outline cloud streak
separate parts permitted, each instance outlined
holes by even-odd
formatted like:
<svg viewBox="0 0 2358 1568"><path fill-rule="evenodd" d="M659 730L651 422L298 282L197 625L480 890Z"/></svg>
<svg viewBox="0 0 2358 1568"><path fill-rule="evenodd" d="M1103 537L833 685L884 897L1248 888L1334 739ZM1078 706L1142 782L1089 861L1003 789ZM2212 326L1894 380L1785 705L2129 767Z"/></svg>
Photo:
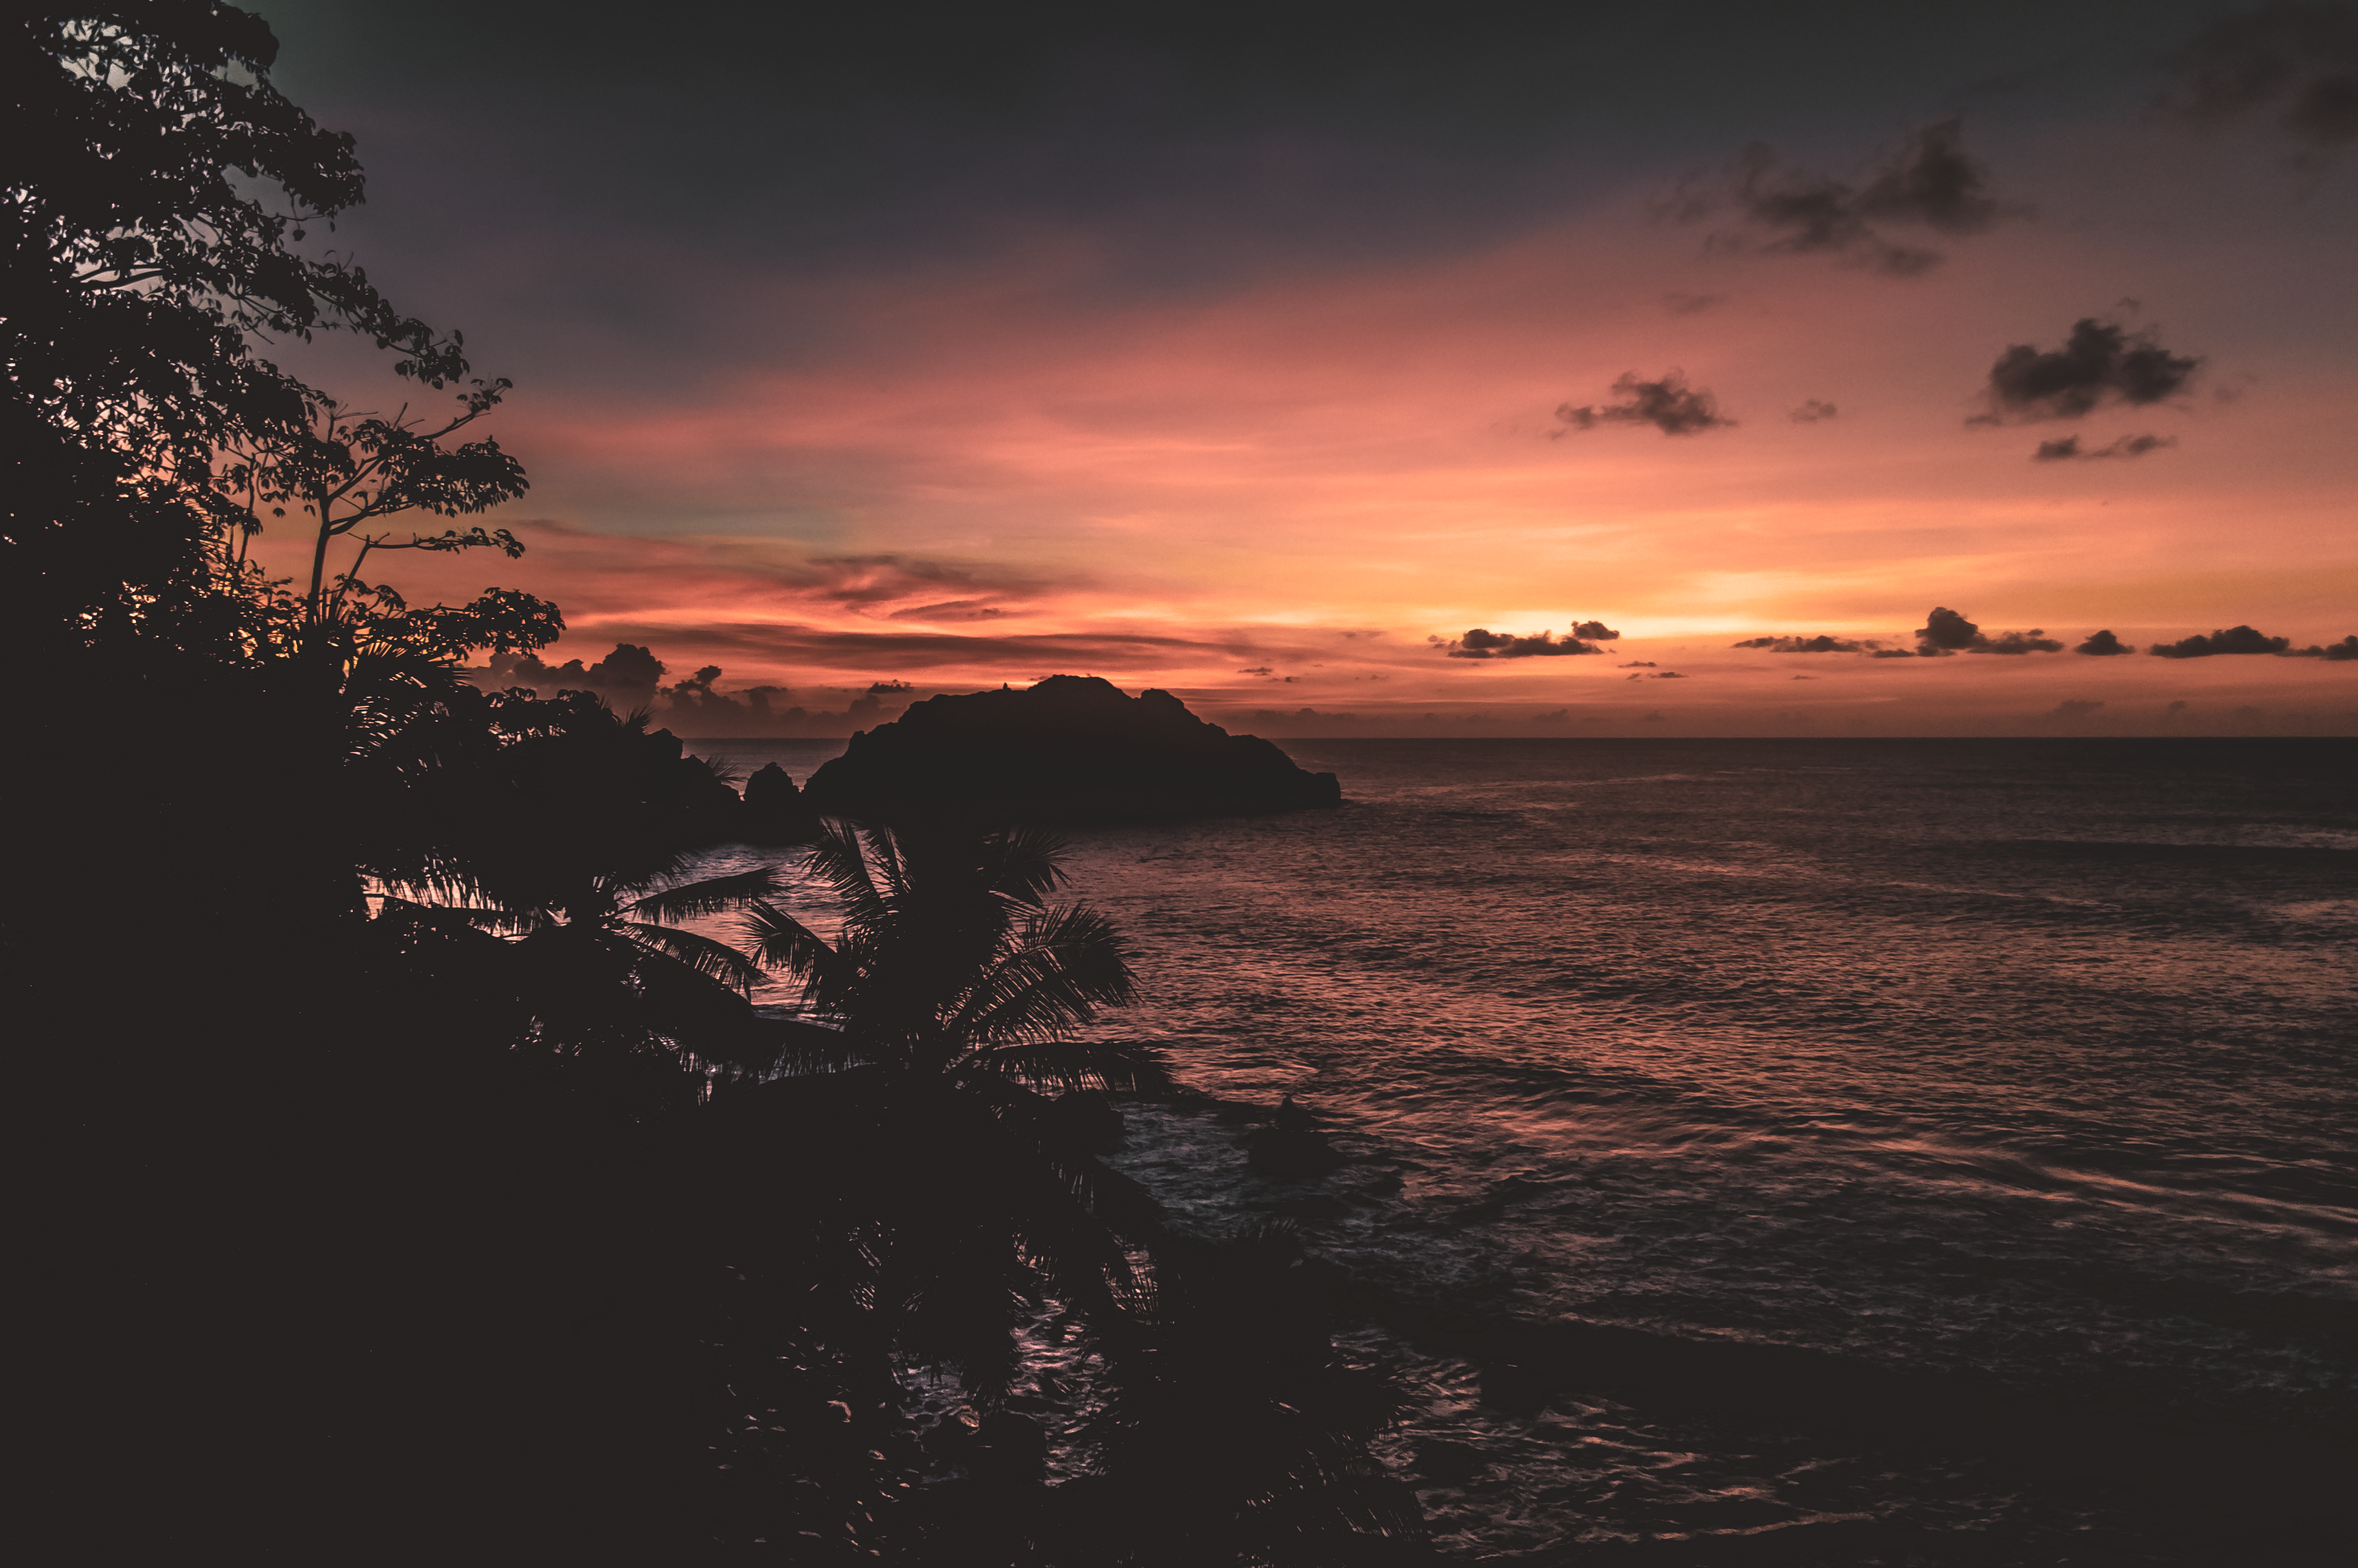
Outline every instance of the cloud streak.
<svg viewBox="0 0 2358 1568"><path fill-rule="evenodd" d="M1758 143L1746 149L1719 183L1685 193L1678 215L1690 221L1732 209L1751 233L1724 231L1712 235L1714 249L1776 254L1833 255L1844 263L1902 277L1921 276L1946 259L1938 250L1895 242L1880 231L1892 224L1928 228L1941 234L1960 237L1986 232L2005 212L1991 189L1987 168L1963 151L1962 120L1952 120L1922 127L1858 186L1782 162L1772 147Z"/></svg>
<svg viewBox="0 0 2358 1568"><path fill-rule="evenodd" d="M2176 438L2147 434L2132 437L2124 436L2101 448L2083 448L2077 435L2043 441L2032 454L2031 460L2038 462L2084 461L2112 459L2134 459L2177 444Z"/></svg>
<svg viewBox="0 0 2358 1568"><path fill-rule="evenodd" d="M1879 650L1884 645L1877 641L1838 638L1826 633L1812 636L1790 635L1764 635L1730 644L1736 649L1766 651L1779 654L1852 654Z"/></svg>
<svg viewBox="0 0 2358 1568"><path fill-rule="evenodd" d="M1617 400L1604 405L1575 406L1567 402L1556 407L1555 417L1574 431L1586 431L1606 423L1651 425L1668 436L1685 436L1734 426L1737 421L1721 415L1713 393L1689 387L1683 372L1673 369L1653 382L1643 379L1634 371L1623 373L1612 385Z"/></svg>

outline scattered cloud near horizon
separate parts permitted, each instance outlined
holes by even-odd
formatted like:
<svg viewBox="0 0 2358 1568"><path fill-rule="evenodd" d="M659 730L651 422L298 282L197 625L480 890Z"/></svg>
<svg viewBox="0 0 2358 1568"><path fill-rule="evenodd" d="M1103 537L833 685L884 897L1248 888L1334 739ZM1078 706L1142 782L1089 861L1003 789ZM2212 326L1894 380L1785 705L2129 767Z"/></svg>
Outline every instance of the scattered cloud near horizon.
<svg viewBox="0 0 2358 1568"><path fill-rule="evenodd" d="M1765 635L1736 643L1730 646L1737 649L1760 650L1781 654L1855 653L1879 650L1883 645L1879 641L1840 638L1828 634L1812 635Z"/></svg>
<svg viewBox="0 0 2358 1568"><path fill-rule="evenodd" d="M1460 638L1445 640L1436 637L1427 639L1430 644L1440 647L1449 658L1476 660L1566 656L1602 654L1596 643L1618 640L1620 633L1598 622L1576 622L1562 642L1556 641L1549 629L1529 635L1494 633L1483 628L1472 628Z"/></svg>
<svg viewBox="0 0 2358 1568"><path fill-rule="evenodd" d="M1963 653L2016 655L2062 651L2065 644L2039 628L1990 634L1960 611L1936 605L1915 633L1916 649L1888 647L1877 640L1840 637L1831 634L1764 634L1728 644L1733 650L1793 654L1866 654L1873 658L1942 657ZM2245 623L2149 647L2150 654L2171 659L2201 658L2224 654L2267 654L2338 662L2358 661L2358 633L2334 643L2296 648L2288 636L2265 634ZM2104 657L2135 654L2137 650L2108 629L2095 631L2070 650L2077 654Z"/></svg>
<svg viewBox="0 0 2358 1568"><path fill-rule="evenodd" d="M2239 654L2281 654L2290 651L2290 638L2284 636L2269 636L2246 624L2206 634L2196 634L2173 643L2153 645L2149 651L2159 657L2182 659Z"/></svg>
<svg viewBox="0 0 2358 1568"><path fill-rule="evenodd" d="M2031 460L2042 462L2114 459L2135 459L2155 450L2175 446L2177 438L2146 434L2133 437L2124 436L2101 448L2083 448L2077 435L2041 442L2031 456Z"/></svg>

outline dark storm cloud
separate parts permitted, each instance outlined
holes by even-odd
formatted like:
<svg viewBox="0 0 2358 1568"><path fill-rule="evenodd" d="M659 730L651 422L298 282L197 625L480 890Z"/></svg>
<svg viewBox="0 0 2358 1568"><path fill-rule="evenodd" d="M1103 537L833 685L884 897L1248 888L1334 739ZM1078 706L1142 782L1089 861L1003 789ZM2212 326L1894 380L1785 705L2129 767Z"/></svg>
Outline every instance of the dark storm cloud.
<svg viewBox="0 0 2358 1568"><path fill-rule="evenodd" d="M2194 36L2165 60L2175 81L2158 102L2164 112L2194 123L2213 124L2261 114L2315 156L2358 138L2358 12L2346 5L2276 4L2218 20Z"/></svg>
<svg viewBox="0 0 2358 1568"><path fill-rule="evenodd" d="M1827 633L1813 636L1786 635L1765 635L1739 642L1731 645L1736 649L1762 650L1780 654L1851 654L1878 650L1882 645L1877 641L1837 638Z"/></svg>
<svg viewBox="0 0 2358 1568"><path fill-rule="evenodd" d="M2176 438L2147 434L2134 437L2121 437L2103 448L2087 449L2082 446L2080 438L2075 435L2041 442L2033 453L2030 460L2041 462L2138 458L2153 450L2176 446Z"/></svg>
<svg viewBox="0 0 2358 1568"><path fill-rule="evenodd" d="M2072 650L2075 654L2094 656L2114 656L2133 654L2135 648L2122 643L2111 630L2101 630L2093 633L2082 643L2074 646Z"/></svg>
<svg viewBox="0 0 2358 1568"><path fill-rule="evenodd" d="M2175 354L2161 347L2150 331L2135 334L2120 324L2085 317L2075 323L2063 347L2045 351L2030 344L2012 344L1992 363L1985 390L1990 410L1969 422L1990 423L2080 417L2108 403L2142 406L2161 402L2184 389L2203 363L2200 357Z"/></svg>
<svg viewBox="0 0 2358 1568"><path fill-rule="evenodd" d="M1838 409L1833 403L1812 398L1790 411L1789 418L1795 423L1814 423L1837 417Z"/></svg>
<svg viewBox="0 0 2358 1568"><path fill-rule="evenodd" d="M1714 397L1708 390L1689 389L1682 371L1671 370L1656 381L1644 380L1634 370L1618 377L1611 386L1618 400L1606 405L1574 406L1568 402L1557 407L1554 416L1573 430L1587 431L1604 423L1642 424L1653 426L1668 436L1693 435L1709 429L1733 427L1736 422L1719 414ZM1550 433L1557 438L1567 432L1561 430Z"/></svg>
<svg viewBox="0 0 2358 1568"><path fill-rule="evenodd" d="M1929 612L1926 625L1916 632L1919 656L1947 656L1959 652L2011 655L2062 651L2061 642L2046 637L2042 630L2035 628L2027 633L2009 631L1992 638L1961 613L1943 607L1936 607Z"/></svg>
<svg viewBox="0 0 2358 1568"><path fill-rule="evenodd" d="M2206 635L2195 634L2172 644L2153 644L2148 652L2160 657L2182 659L2230 654L2268 654L2288 653L2290 638L2280 636L2270 637L2247 625L2239 625Z"/></svg>
<svg viewBox="0 0 2358 1568"><path fill-rule="evenodd" d="M2336 643L2300 649L2286 649L2287 656L2300 657L2318 657L2331 663L2358 663L2358 634L2352 634Z"/></svg>
<svg viewBox="0 0 2358 1568"><path fill-rule="evenodd" d="M1893 242L1877 227L1896 224L1926 228L1949 236L1982 233L1998 222L2003 211L1990 187L1988 170L1963 151L1962 121L1952 120L1923 127L1858 186L1781 162L1774 150L1762 143L1747 147L1721 181L1685 192L1678 213L1690 221L1732 209L1752 232L1722 232L1712 236L1715 248L1790 254L1826 254L1897 276L1920 276L1945 259L1940 251Z"/></svg>
<svg viewBox="0 0 2358 1568"><path fill-rule="evenodd" d="M1617 630L1609 628L1600 622L1592 620L1575 623L1568 634L1575 638L1595 642L1618 641L1621 635Z"/></svg>
<svg viewBox="0 0 2358 1568"><path fill-rule="evenodd" d="M1455 640L1429 639L1430 643L1442 649L1448 657L1477 660L1567 656L1601 654L1603 650L1579 635L1570 635L1559 643L1548 630L1528 636L1490 633L1487 629L1475 628ZM1575 628L1575 633L1585 633L1588 627L1595 627L1596 640L1617 640L1618 633L1603 628L1600 623L1588 622Z"/></svg>

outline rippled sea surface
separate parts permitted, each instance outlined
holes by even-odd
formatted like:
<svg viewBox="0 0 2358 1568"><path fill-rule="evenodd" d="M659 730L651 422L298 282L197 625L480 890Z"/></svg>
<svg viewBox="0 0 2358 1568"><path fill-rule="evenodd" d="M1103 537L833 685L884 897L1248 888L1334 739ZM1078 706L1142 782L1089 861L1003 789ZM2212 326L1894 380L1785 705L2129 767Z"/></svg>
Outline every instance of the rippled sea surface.
<svg viewBox="0 0 2358 1568"><path fill-rule="evenodd" d="M1741 1413L1577 1368L1528 1398L1484 1398L1481 1354L1413 1327L1453 1314L1640 1332L1649 1346L1788 1347L1868 1375L1902 1374L2044 1401L2022 1409L2103 1416L2089 1441L2155 1421L2317 1444L2347 1439L2358 1390L2358 745L2347 741L1287 741L1298 762L1342 777L1342 810L1075 830L1072 892L1114 914L1135 946L1145 1000L1114 1027L1160 1044L1202 1101L1134 1110L1122 1162L1195 1223L1282 1214L1389 1312L1352 1336L1353 1353L1406 1380L1413 1415L1385 1450L1422 1494L1446 1551L1507 1562L2217 1562L2136 1486L2032 1465L1983 1428L1891 1437L1891 1419ZM1264 1180L1243 1164L1244 1121L1287 1092L1319 1112L1354 1162L1317 1182ZM834 747L742 741L713 748L804 774Z"/></svg>

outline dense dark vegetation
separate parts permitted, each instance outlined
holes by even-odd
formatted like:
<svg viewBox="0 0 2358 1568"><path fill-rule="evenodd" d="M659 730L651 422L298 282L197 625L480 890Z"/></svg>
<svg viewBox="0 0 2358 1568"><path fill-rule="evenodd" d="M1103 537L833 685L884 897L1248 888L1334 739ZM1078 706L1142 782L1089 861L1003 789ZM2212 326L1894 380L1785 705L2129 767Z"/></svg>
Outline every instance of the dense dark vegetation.
<svg viewBox="0 0 2358 1568"><path fill-rule="evenodd" d="M1163 1086L1162 1063L1083 1028L1131 989L1120 937L1087 908L1059 903L1054 840L971 823L818 824L782 776L737 791L669 737L585 694L482 693L459 673L471 654L529 654L562 632L557 608L513 589L418 607L361 570L402 550L522 552L506 531L457 524L525 491L519 463L475 430L509 385L475 373L464 341L398 313L362 269L321 243L362 189L351 139L319 128L268 84L275 41L261 20L208 0L28 9L6 23L3 439L7 476L0 573L10 667L46 687L18 716L6 958L28 1244L18 1260L49 1402L31 1414L62 1557L116 1560L141 1542L207 1542L261 1560L873 1559L946 1563L1358 1562L1415 1549L1416 1514L1359 1446L1387 1416L1385 1390L1338 1367L1292 1235L1174 1236L1147 1195L1099 1162L1114 1091ZM1044 1433L1002 1405L1020 1309L1056 1302L1104 1369L1079 1476L1043 1486ZM328 331L373 343L395 380L389 415L307 384L265 355ZM799 868L696 880L693 851L717 840L813 838ZM283 527L311 547L308 579L273 582L247 557L255 533ZM780 907L779 875L815 877L845 914L829 938ZM967 1407L922 1443L905 1391L930 1376ZM766 970L799 982L817 1023L756 1009L748 995ZM746 951L682 925L737 911Z"/></svg>

